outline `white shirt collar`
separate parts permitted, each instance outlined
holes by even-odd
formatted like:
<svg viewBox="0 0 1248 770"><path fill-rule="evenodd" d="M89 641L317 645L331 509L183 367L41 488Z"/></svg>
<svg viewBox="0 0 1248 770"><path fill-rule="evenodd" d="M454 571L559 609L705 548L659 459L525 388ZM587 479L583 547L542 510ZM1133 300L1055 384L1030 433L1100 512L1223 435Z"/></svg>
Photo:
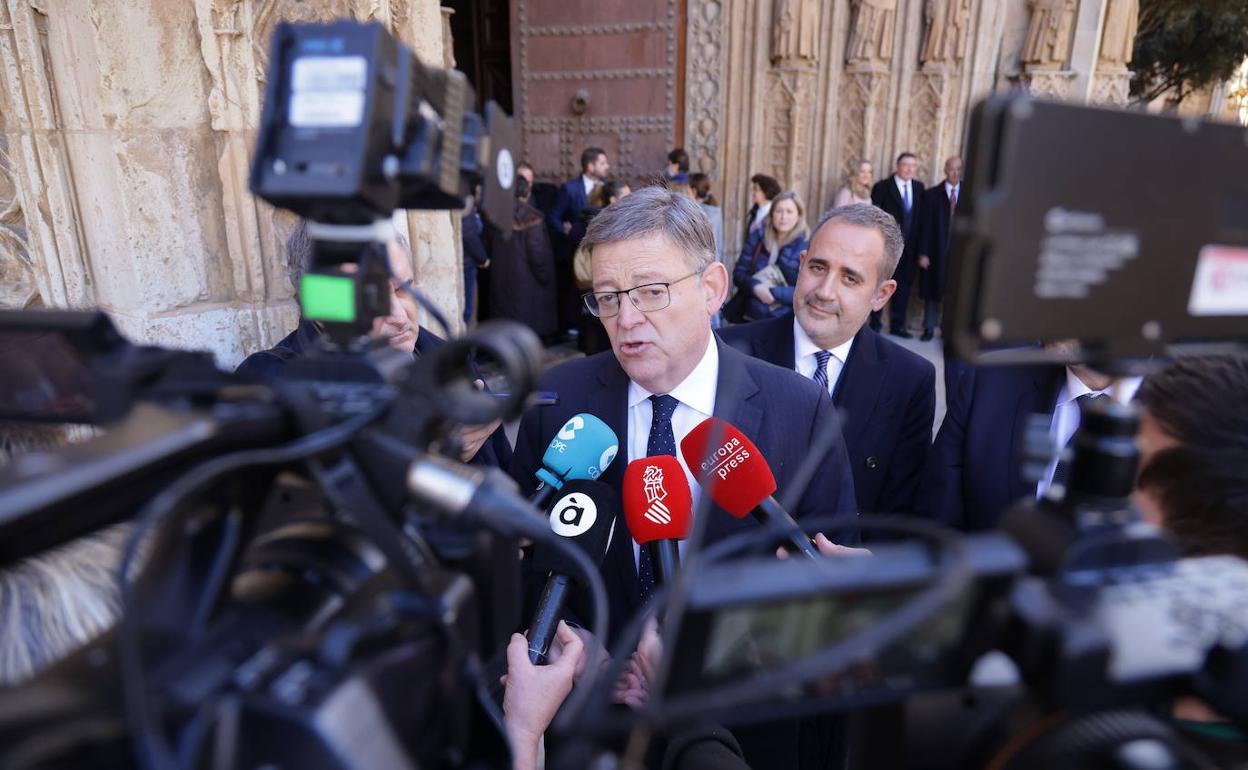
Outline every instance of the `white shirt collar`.
<svg viewBox="0 0 1248 770"><path fill-rule="evenodd" d="M582 174L582 181L587 194L592 191L593 187L599 183L597 179L584 174Z"/></svg>
<svg viewBox="0 0 1248 770"><path fill-rule="evenodd" d="M1079 396L1090 393L1096 393L1108 395L1115 398L1119 403L1125 405L1132 400L1142 381L1141 377L1130 377L1114 380L1110 387L1104 390L1094 391L1075 375L1070 367L1066 367L1066 383L1058 398L1057 406L1061 406L1075 401Z"/></svg>
<svg viewBox="0 0 1248 770"><path fill-rule="evenodd" d="M685 379L668 393L681 403L704 415L713 415L717 385L719 356L714 334L710 334L708 340L707 349L700 361ZM628 405L630 409L654 394L630 379L628 390Z"/></svg>
<svg viewBox="0 0 1248 770"><path fill-rule="evenodd" d="M960 183L956 185L952 185L946 181L944 185L947 197L952 197L954 191L958 191L960 195Z"/></svg>
<svg viewBox="0 0 1248 770"><path fill-rule="evenodd" d="M795 317L793 322L795 346L795 360L800 360L808 356L812 356L823 349L811 340ZM851 337L850 339L829 351L841 364L846 363L855 338Z"/></svg>
<svg viewBox="0 0 1248 770"><path fill-rule="evenodd" d="M900 190L911 184L910 181L904 180L895 174L894 173L893 177L898 188Z"/></svg>

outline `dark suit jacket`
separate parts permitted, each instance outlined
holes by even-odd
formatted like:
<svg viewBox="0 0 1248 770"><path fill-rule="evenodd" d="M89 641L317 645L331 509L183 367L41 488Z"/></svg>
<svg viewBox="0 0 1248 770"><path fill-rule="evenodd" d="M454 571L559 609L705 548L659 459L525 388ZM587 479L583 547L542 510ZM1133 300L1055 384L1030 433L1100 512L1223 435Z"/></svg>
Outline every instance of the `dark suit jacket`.
<svg viewBox="0 0 1248 770"><path fill-rule="evenodd" d="M919 292L922 299L939 300L944 296L950 251L950 234L951 214L944 181L925 192L920 221L917 255L927 255L931 261L931 266L920 274Z"/></svg>
<svg viewBox="0 0 1248 770"><path fill-rule="evenodd" d="M575 223L580 215L581 211L588 206L588 200L581 174L574 178L563 183L559 190L558 197L554 205L547 213L547 223L556 233L564 234L563 222Z"/></svg>
<svg viewBox="0 0 1248 770"><path fill-rule="evenodd" d="M856 336L847 362L834 389L833 403L837 407L853 473L856 499L861 513L911 513L924 461L930 444L935 408L934 367L930 362L864 326ZM750 355L788 369L795 368L793 312L780 317L721 329L719 333L725 342Z"/></svg>
<svg viewBox="0 0 1248 770"><path fill-rule="evenodd" d="M1034 497L1036 486L1023 480L1019 453L1030 414L1052 414L1066 372L1062 366L978 366L962 372L954 392L949 396L946 415L931 450L921 483L916 513L968 532L993 529L1006 509L1021 498Z"/></svg>
<svg viewBox="0 0 1248 770"><path fill-rule="evenodd" d="M924 185L916 179L911 180L912 208L909 229L905 224L904 207L901 195L894 180L894 175L890 175L874 184L871 193L872 203L893 216L902 232L905 243L903 254L894 277L903 282L908 282L913 274L915 257L917 256L918 236L923 205Z"/></svg>
<svg viewBox="0 0 1248 770"><path fill-rule="evenodd" d="M812 382L794 373L748 357L718 341L720 355L715 414L738 428L756 444L770 466L778 484L777 498L782 499L809 446L823 430L836 430L836 438L822 472L816 475L791 513L797 518L851 514L855 509L852 477L830 399ZM610 351L559 365L546 374L539 389L559 392L559 405L533 408L522 418L510 471L526 496L536 487L535 473L550 439L570 417L583 411L595 415L613 429L620 441L620 454L600 479L619 491L627 462L627 394L629 379ZM609 603L609 644L641 606L631 535L626 521L620 520L601 568ZM798 722L791 720L736 731L750 766L756 769L798 767ZM707 510L706 544L759 526L753 519L737 519L716 505ZM583 597L573 597L572 614L584 617ZM858 533L828 533L834 539L854 541ZM532 574L527 591L531 601L536 598L534 581L544 579ZM533 608L527 606L523 617L531 617Z"/></svg>

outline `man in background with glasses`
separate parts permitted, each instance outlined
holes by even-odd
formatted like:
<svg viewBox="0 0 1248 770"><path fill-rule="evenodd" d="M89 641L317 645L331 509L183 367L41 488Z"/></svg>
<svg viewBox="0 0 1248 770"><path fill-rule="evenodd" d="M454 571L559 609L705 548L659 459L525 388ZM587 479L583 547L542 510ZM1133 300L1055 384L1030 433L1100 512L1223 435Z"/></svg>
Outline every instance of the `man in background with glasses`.
<svg viewBox="0 0 1248 770"><path fill-rule="evenodd" d="M560 394L558 406L530 409L521 422L510 472L528 495L537 484L534 476L548 442L571 416L585 411L598 417L614 430L627 454L611 464L600 479L619 491L628 462L661 453L679 456L679 442L704 419L713 415L734 425L756 444L777 478L777 499L785 499L793 478L815 440L830 431L833 443L791 514L797 517L854 516L853 482L844 445L828 393L795 372L753 359L719 342L710 325L726 297L730 276L716 259L713 234L708 220L693 198L653 186L635 192L607 208L593 220L582 243L590 256L594 289L583 296L587 308L602 321L613 350L563 364L548 372L540 388ZM609 628L617 634L655 589L653 570L645 551L634 546L625 521L619 519L601 570L609 598ZM797 722L789 721L740 731L738 735L751 768L797 767ZM706 510L705 543L759 527L752 519L738 519L712 505ZM701 489L685 466L697 512ZM574 593L570 613L583 617L585 606ZM856 533L839 532L832 539L856 539ZM540 590L544 574L528 581Z"/></svg>

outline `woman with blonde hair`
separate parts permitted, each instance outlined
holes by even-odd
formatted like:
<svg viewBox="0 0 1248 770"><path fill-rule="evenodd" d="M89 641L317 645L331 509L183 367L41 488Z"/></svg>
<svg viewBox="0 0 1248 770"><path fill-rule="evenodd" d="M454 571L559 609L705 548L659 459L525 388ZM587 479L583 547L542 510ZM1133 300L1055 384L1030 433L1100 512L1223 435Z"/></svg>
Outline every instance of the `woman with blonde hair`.
<svg viewBox="0 0 1248 770"><path fill-rule="evenodd" d="M845 186L838 191L834 201L834 207L840 207L856 203L872 203L870 195L873 181L873 168L870 161L862 159L854 163L853 170L846 175Z"/></svg>
<svg viewBox="0 0 1248 770"><path fill-rule="evenodd" d="M738 292L749 298L737 305L744 304L744 320L753 320L782 315L792 309L793 291L798 272L801 254L808 246L809 233L804 202L796 192L786 191L774 197L765 226L752 232L743 249L734 269L734 281Z"/></svg>

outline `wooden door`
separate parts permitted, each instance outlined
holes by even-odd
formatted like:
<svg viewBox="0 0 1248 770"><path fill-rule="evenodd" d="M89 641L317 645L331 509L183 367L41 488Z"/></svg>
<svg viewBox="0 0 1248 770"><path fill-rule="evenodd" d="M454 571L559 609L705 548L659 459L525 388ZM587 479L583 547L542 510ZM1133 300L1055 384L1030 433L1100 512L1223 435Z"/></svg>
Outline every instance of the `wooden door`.
<svg viewBox="0 0 1248 770"><path fill-rule="evenodd" d="M665 170L667 152L678 144L683 132L684 0L511 0L513 80L513 95L522 134L522 154L543 180L560 181L579 174L579 153L588 146L602 147L608 154L612 176L632 183Z"/></svg>

